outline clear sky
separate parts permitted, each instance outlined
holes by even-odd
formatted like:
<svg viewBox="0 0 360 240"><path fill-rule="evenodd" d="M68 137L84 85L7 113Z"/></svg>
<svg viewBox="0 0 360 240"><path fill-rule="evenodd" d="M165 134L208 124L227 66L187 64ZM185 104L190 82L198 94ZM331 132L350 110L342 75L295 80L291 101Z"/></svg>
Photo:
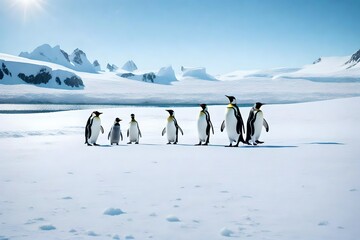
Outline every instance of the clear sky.
<svg viewBox="0 0 360 240"><path fill-rule="evenodd" d="M310 63L320 56L339 56L350 55L360 49L360 0L183 0L0 0L0 52L17 55L22 51L30 51L45 42L53 46L58 45L70 54L76 47L86 52L90 61L98 59L103 68L108 62L121 66L128 60L133 59L140 69L156 69L171 64L176 71L181 66L203 66L212 74L226 73L236 70L282 67L297 67Z"/></svg>

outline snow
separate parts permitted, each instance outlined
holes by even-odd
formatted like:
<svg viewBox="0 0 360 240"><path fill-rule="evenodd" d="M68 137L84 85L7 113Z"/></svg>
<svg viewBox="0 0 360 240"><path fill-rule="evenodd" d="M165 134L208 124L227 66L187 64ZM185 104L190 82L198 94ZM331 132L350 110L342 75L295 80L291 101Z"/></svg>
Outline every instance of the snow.
<svg viewBox="0 0 360 240"><path fill-rule="evenodd" d="M123 65L122 70L124 70L128 72L132 72L138 69L135 63L131 60L128 61Z"/></svg>
<svg viewBox="0 0 360 240"><path fill-rule="evenodd" d="M59 45L52 47L48 44L44 44L34 49L31 53L25 52L21 52L19 56L23 58L48 62L64 66L64 67L72 69L77 71L95 73L96 71L94 66L90 62L87 58L85 53L79 49L75 49L71 55L62 50Z"/></svg>
<svg viewBox="0 0 360 240"><path fill-rule="evenodd" d="M239 104L251 104L257 101L268 103L288 103L314 101L339 98L360 96L359 64L349 68L345 63L350 57L340 57L322 58L321 62L300 68L281 68L265 70L238 71L227 74L216 76L219 81L204 81L205 68L184 68L192 74L185 77L176 73L171 66L164 67L157 71L137 70L133 72L134 76L126 78L121 76L126 71L90 73L76 71L57 64L22 58L0 53L0 59L7 62L12 62L20 68L37 70L41 65L50 68L54 71L62 70L61 74L73 74L82 78L85 88L75 88L67 87L63 84L59 87L52 79L53 85L43 88L26 84L21 79L0 80L0 103L31 103L88 104L107 104L170 105L174 104L181 105L194 105L204 102L211 104L223 104L227 101L224 95L232 95L241 97ZM144 83L143 75L152 72L157 76L153 80L153 84L148 78ZM74 89L78 91L68 91Z"/></svg>
<svg viewBox="0 0 360 240"><path fill-rule="evenodd" d="M187 77L199 79L206 80L216 80L216 78L210 75L206 72L206 68L200 67L196 68L182 67L182 75L183 77Z"/></svg>
<svg viewBox="0 0 360 240"><path fill-rule="evenodd" d="M273 77L276 78L301 79L306 79L311 81L328 82L360 82L360 65L358 64L353 66L345 63L350 59L350 56L346 56L344 57L322 57L320 61L305 66L297 71L293 72L280 74Z"/></svg>
<svg viewBox="0 0 360 240"><path fill-rule="evenodd" d="M124 213L121 209L117 208L109 208L104 211L104 215L108 215L113 216L124 214Z"/></svg>
<svg viewBox="0 0 360 240"><path fill-rule="evenodd" d="M101 117L106 134L116 116L130 122L130 114L134 113L141 127L143 137L139 145L127 145L125 140L118 146L110 146L105 133L98 138L99 147L87 147L84 143L84 126L92 110L85 110L30 114L0 114L0 234L2 239L90 239L94 237L101 239L191 239L227 239L223 232L235 239L274 239L278 240L309 239L348 240L357 239L360 234L358 226L360 219L359 133L360 129L360 97L306 103L263 105L264 116L270 125L270 132L263 131L261 138L266 143L259 146L242 146L238 148L224 148L228 143L226 134L219 131L226 105L208 106L216 134L211 136L209 146L196 147L197 139L196 120L201 107L173 107L179 124L184 130L178 145L168 145L160 133L167 119L166 107L124 107L104 109L95 109L105 113ZM115 216L104 215L104 209L119 208L127 213ZM246 119L250 107L240 107L241 113ZM57 229L49 231L40 230L40 226L52 226ZM170 222L165 219L170 216L178 218L180 222Z"/></svg>

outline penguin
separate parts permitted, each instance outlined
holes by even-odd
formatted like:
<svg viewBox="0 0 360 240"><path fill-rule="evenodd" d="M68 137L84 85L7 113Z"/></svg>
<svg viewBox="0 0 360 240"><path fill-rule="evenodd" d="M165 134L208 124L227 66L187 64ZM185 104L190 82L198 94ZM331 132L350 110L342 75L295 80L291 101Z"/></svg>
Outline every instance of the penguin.
<svg viewBox="0 0 360 240"><path fill-rule="evenodd" d="M138 122L135 119L135 115L133 114L131 114L131 120L129 124L129 127L127 131L127 137L129 137L129 142L126 144L132 144L130 143L135 142L135 144L139 144L139 138L143 136L142 135L139 126Z"/></svg>
<svg viewBox="0 0 360 240"><path fill-rule="evenodd" d="M115 145L119 145L119 141L121 137L121 141L123 141L123 137L120 126L120 121L122 121L122 119L118 118L116 118L113 125L110 130L108 136L109 141L110 139L110 145L117 144Z"/></svg>
<svg viewBox="0 0 360 240"><path fill-rule="evenodd" d="M199 143L195 145L202 145L202 142L204 142L203 146L204 145L208 145L210 136L210 130L211 128L213 135L214 133L214 129L212 123L210 119L210 115L208 111L207 106L206 104L200 104L200 106L202 109L200 112L197 123L198 134L199 138Z"/></svg>
<svg viewBox="0 0 360 240"><path fill-rule="evenodd" d="M94 111L90 116L86 124L85 131L85 144L89 145L87 146L91 146L93 145L98 146L98 144L96 142L98 138L100 131L104 134L104 130L102 126L101 125L101 120L99 116L103 113L96 111Z"/></svg>
<svg viewBox="0 0 360 240"><path fill-rule="evenodd" d="M250 140L253 145L261 144L265 142L259 141L260 133L261 135L262 126L264 126L267 133L269 130L269 126L267 122L263 117L263 113L260 109L260 107L265 104L258 102L256 102L252 108L251 108L247 122L246 137L246 143L250 145Z"/></svg>
<svg viewBox="0 0 360 240"><path fill-rule="evenodd" d="M239 146L239 142L245 143L243 135L243 132L245 132L244 125L244 123L239 109L236 103L236 99L234 96L230 96L224 95L229 99L229 103L227 106L226 112L225 119L222 123L221 127L221 131L222 133L226 126L226 128L228 136L230 143L227 147L232 147L232 143L236 141L235 147Z"/></svg>
<svg viewBox="0 0 360 240"><path fill-rule="evenodd" d="M183 131L178 124L176 118L175 120L174 111L172 110L165 110L169 113L169 117L167 119L167 124L165 128L164 128L162 132L162 136L164 136L165 133L167 133L168 144L171 144L172 141L174 145L178 143L178 133L179 129L180 131L183 136Z"/></svg>

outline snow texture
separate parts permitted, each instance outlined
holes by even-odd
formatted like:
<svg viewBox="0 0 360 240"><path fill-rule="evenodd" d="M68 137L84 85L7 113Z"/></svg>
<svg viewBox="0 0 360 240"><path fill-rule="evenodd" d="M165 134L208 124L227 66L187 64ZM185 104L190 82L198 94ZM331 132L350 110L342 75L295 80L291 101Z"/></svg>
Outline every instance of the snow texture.
<svg viewBox="0 0 360 240"><path fill-rule="evenodd" d="M104 211L104 215L116 216L119 215L126 213L124 212L120 209L116 208L109 208Z"/></svg>
<svg viewBox="0 0 360 240"><path fill-rule="evenodd" d="M184 131L178 145L166 145L166 141L160 135L168 114L163 107L127 107L95 109L105 113L100 117L107 133L116 116L130 122L130 114L134 112L141 127L143 138L139 145L130 145L110 146L106 134L98 136L99 147L84 146L84 126L92 110L83 110L47 113L25 114L0 114L0 211L1 235L3 239L31 240L36 239L91 239L94 235L101 239L110 239L117 234L121 240L131 237L138 239L180 240L185 239L225 239L221 233L224 227L234 233L229 235L235 239L249 239L304 240L312 239L349 240L357 239L360 234L358 224L360 220L360 166L359 157L360 107L360 97L304 103L265 105L261 108L270 126L270 132L263 131L261 138L265 143L258 146L241 146L237 148L224 148L228 144L227 135L219 131L227 104L208 106L215 132L211 137L209 146L194 146L197 141L196 121L201 107L173 107L178 121ZM110 206L121 206L127 213L118 217L110 217L102 213ZM166 216L176 216L182 222L172 223L167 221ZM38 227L46 225L56 227L54 231L43 231ZM247 118L250 107L240 107L243 117ZM67 196L71 196L72 200L62 200Z"/></svg>

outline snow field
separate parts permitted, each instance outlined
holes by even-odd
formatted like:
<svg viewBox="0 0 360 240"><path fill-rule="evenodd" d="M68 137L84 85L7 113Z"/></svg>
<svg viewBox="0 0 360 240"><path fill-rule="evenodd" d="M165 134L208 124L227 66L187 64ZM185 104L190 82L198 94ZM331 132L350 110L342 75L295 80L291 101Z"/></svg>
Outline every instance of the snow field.
<svg viewBox="0 0 360 240"><path fill-rule="evenodd" d="M192 146L197 142L196 119L201 107L174 107L176 117L185 134L179 138L179 145L165 145L166 139L160 135L167 116L166 108L154 107L124 107L116 109L95 109L104 112L101 117L105 132L98 140L100 147L88 147L84 145L84 126L91 111L87 110L37 114L0 115L0 225L0 237L12 239L219 239L235 238L268 239L356 239L360 233L358 226L360 213L359 156L358 140L360 109L355 107L360 103L360 97L327 101L284 105L266 105L261 108L270 126L270 133L263 132L261 138L266 144L255 147L224 148L228 143L226 135L218 130L224 117L225 106L208 106L215 129L208 148ZM127 145L125 140L118 146L109 146L107 134L115 117L123 118L122 131L126 131L131 113L135 113L144 137L140 141L140 145ZM251 108L240 108L245 121Z"/></svg>

